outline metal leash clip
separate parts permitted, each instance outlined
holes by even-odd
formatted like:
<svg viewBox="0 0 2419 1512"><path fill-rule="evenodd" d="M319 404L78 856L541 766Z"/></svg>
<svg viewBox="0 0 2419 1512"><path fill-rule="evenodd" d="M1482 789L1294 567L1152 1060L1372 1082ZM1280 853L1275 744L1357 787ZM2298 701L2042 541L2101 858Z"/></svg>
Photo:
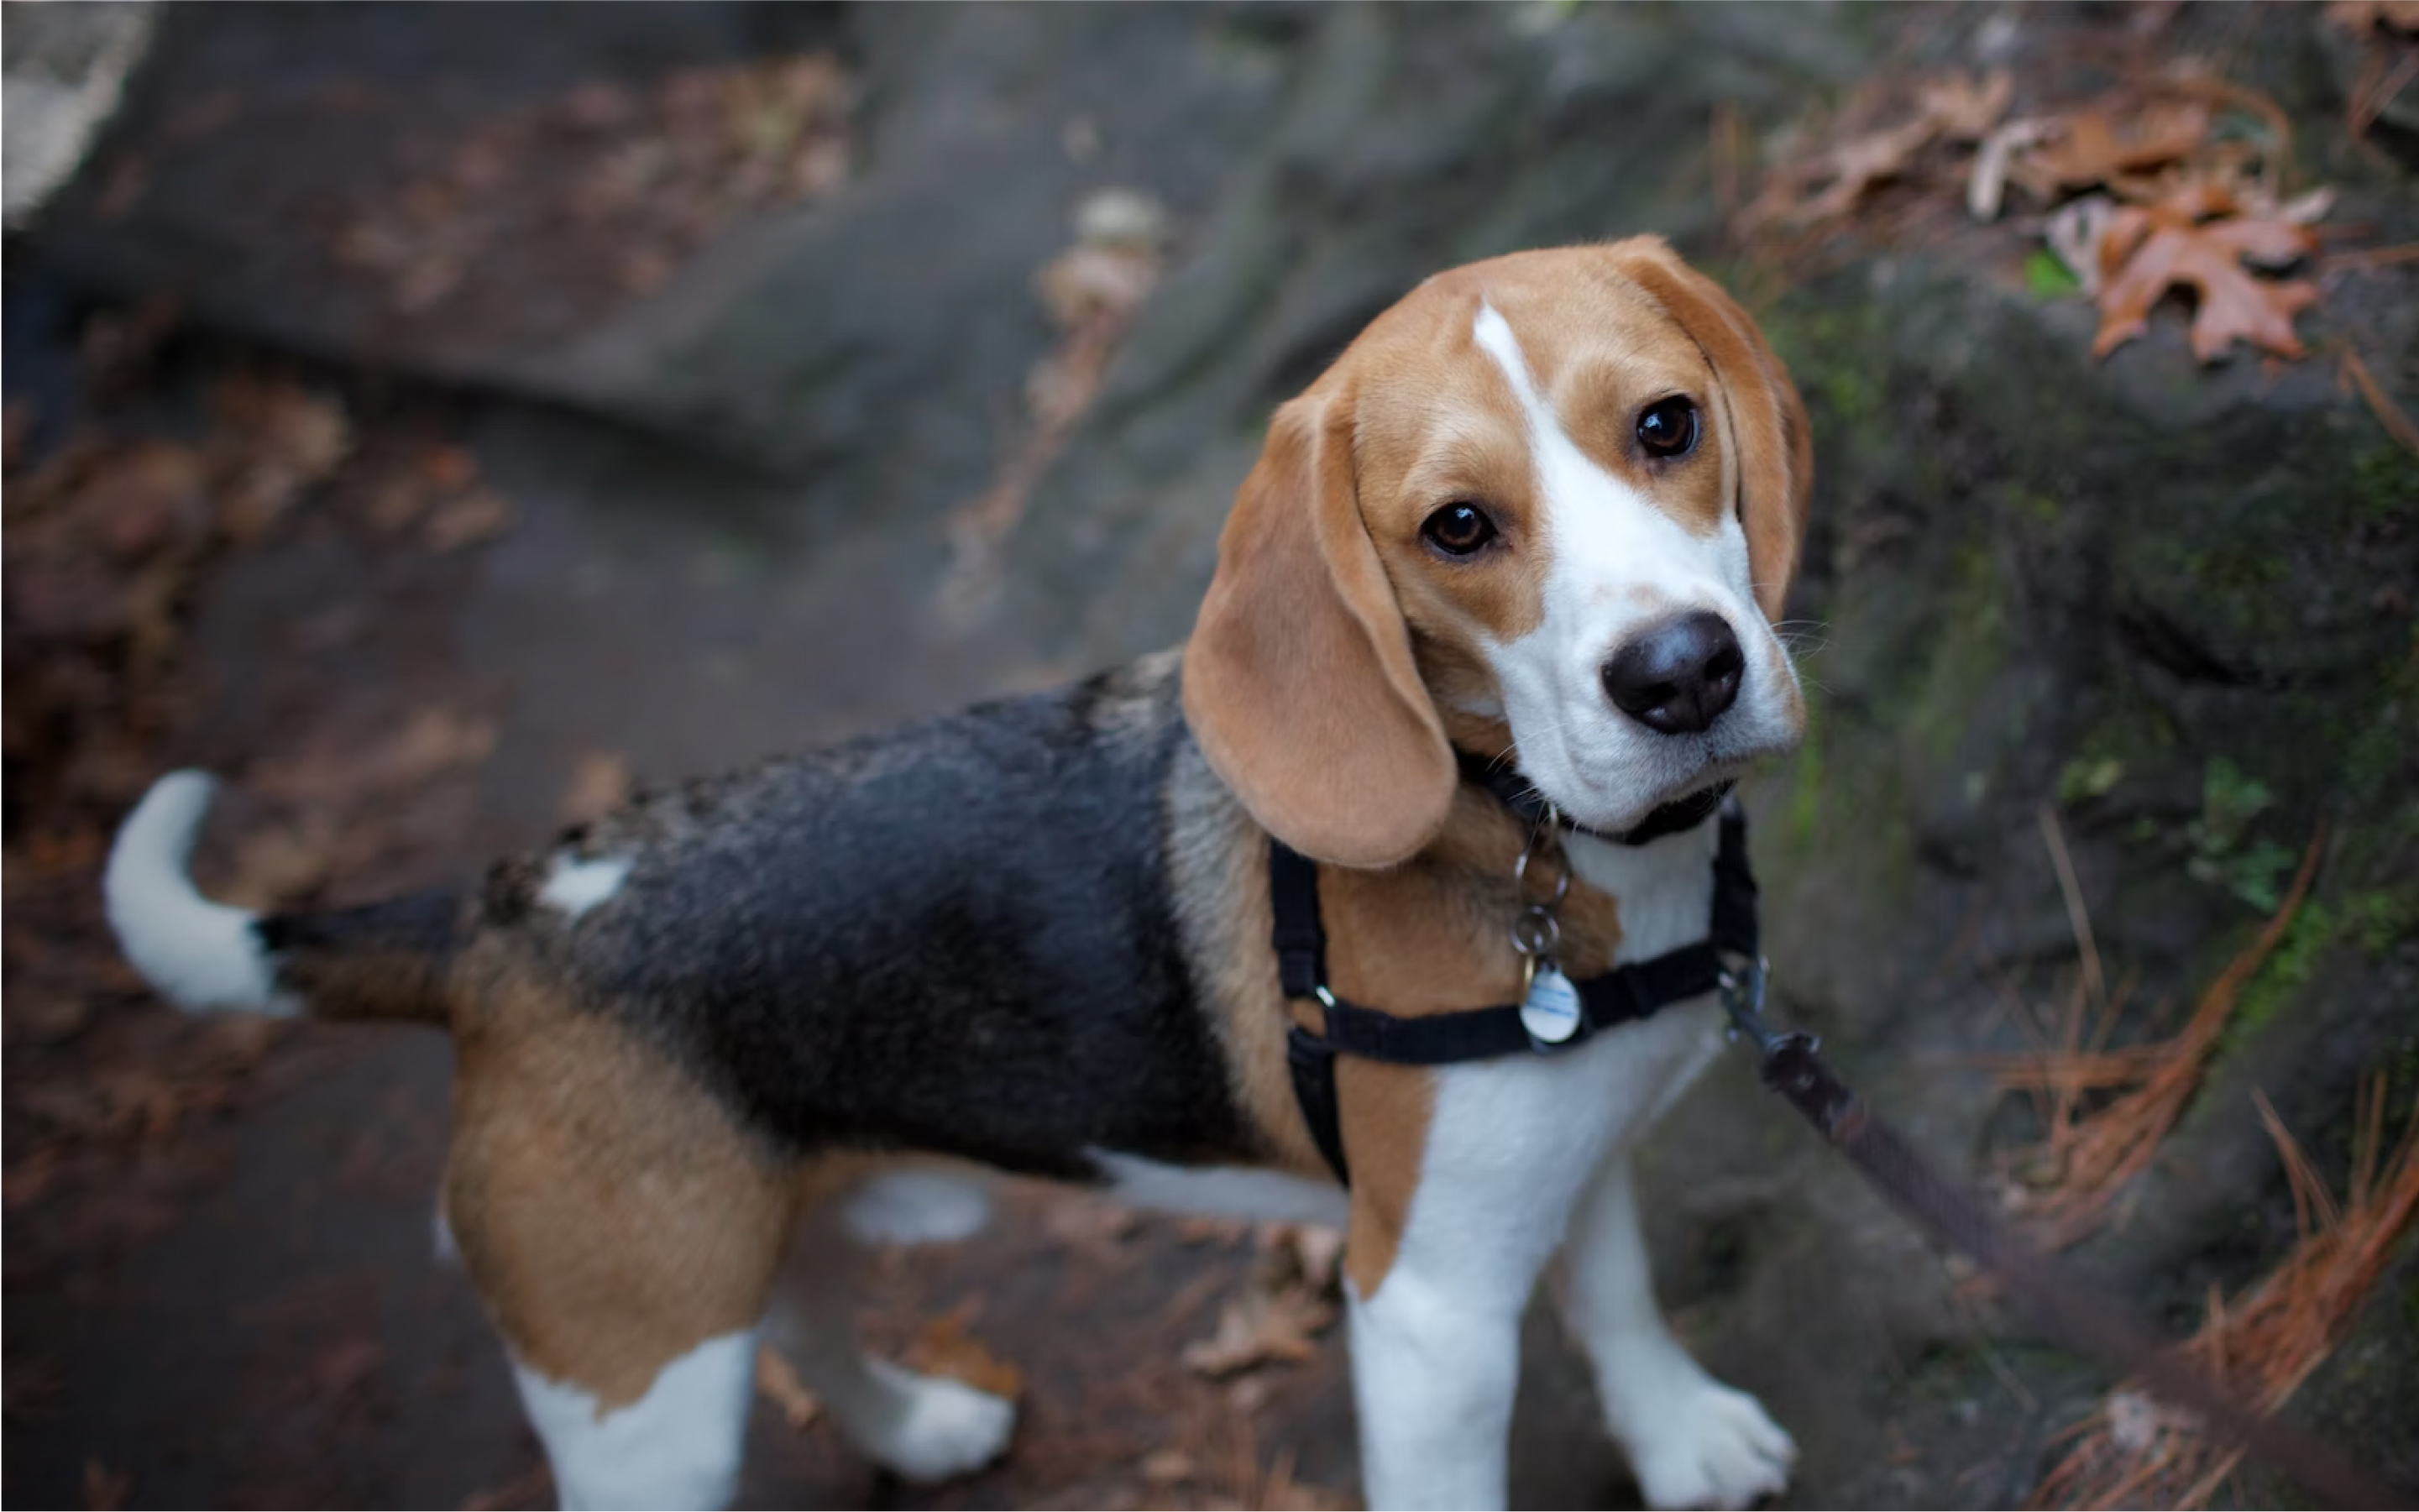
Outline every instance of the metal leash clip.
<svg viewBox="0 0 2419 1512"><path fill-rule="evenodd" d="M1777 1030L1762 1016L1770 979L1769 958L1747 956L1743 951L1720 951L1721 969L1718 980L1721 1000L1730 1021L1726 1033L1734 1043L1742 1039L1750 1041L1760 1055L1768 1057L1783 1041L1801 1038L1809 1050L1819 1046L1819 1039Z"/></svg>

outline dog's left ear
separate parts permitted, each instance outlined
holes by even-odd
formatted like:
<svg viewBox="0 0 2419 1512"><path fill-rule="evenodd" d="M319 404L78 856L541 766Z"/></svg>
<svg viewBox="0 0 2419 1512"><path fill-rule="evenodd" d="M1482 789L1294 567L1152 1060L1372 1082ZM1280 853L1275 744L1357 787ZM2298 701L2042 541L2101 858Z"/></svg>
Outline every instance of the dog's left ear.
<svg viewBox="0 0 2419 1512"><path fill-rule="evenodd" d="M1318 860L1363 869L1391 865L1411 856L1441 829L1458 779L1451 748L1414 660L1408 627L1359 508L1352 445L1352 405L1348 385L1330 382L1283 406L1272 419L1262 455L1240 491L1220 540L1218 564L1183 659L1182 692L1185 716L1211 765L1262 826L1297 851Z"/></svg>
<svg viewBox="0 0 2419 1512"><path fill-rule="evenodd" d="M1715 371L1731 433L1736 438L1739 508L1749 552L1750 575L1760 608L1776 624L1800 552L1810 502L1813 465L1810 430L1804 406L1785 368L1743 309L1709 279L1682 263L1658 238L1640 238L1612 246L1622 272L1662 305L1699 346Z"/></svg>

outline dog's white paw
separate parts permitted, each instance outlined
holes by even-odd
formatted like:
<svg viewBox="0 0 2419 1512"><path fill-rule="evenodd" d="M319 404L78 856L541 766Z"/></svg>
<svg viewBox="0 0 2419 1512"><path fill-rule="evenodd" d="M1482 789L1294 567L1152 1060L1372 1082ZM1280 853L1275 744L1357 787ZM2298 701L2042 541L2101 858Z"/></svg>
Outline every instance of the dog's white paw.
<svg viewBox="0 0 2419 1512"><path fill-rule="evenodd" d="M875 1460L903 1479L922 1483L939 1482L980 1469L1005 1450L1014 1427L1016 1410L1014 1402L948 1378L920 1375L882 1362L868 1362L872 1369L898 1396L900 1409L886 1427L859 1445Z"/></svg>
<svg viewBox="0 0 2419 1512"><path fill-rule="evenodd" d="M1624 1435L1645 1502L1654 1508L1744 1508L1761 1497L1782 1491L1797 1453L1793 1439L1774 1422L1753 1396L1705 1379L1640 1412Z"/></svg>

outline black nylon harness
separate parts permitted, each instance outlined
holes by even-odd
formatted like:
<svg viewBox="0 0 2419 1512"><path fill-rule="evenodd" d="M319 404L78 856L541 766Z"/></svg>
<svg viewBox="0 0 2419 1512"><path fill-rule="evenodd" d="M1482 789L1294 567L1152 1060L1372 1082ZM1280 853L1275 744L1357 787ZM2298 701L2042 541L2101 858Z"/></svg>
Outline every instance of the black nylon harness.
<svg viewBox="0 0 2419 1512"><path fill-rule="evenodd" d="M1317 1001L1323 1014L1323 1033L1293 1026L1288 1033L1288 1064L1298 1102L1320 1151L1342 1182L1350 1182L1341 1139L1334 1066L1338 1054L1399 1065L1441 1065L1532 1052L1552 1056L1584 1042L1602 1029L1648 1017L1664 1007L1716 991L1727 965L1758 960L1757 888L1747 857L1745 815L1724 785L1661 810L1626 835L1597 837L1633 845L1694 826L1720 809L1709 932L1703 940L1574 982L1582 1008L1577 1030L1560 1043L1538 1040L1524 1026L1518 1003L1405 1018L1340 999L1327 988L1316 863L1271 837L1270 867L1274 942L1285 996ZM1553 823L1553 812L1516 773L1487 774L1466 760L1465 770L1514 810L1535 823Z"/></svg>

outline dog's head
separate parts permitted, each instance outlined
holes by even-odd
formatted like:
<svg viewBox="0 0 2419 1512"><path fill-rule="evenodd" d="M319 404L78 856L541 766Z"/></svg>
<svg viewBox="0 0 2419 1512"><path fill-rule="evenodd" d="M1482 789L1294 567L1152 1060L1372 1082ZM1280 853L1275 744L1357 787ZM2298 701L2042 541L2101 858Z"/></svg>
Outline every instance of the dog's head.
<svg viewBox="0 0 2419 1512"><path fill-rule="evenodd" d="M1739 306L1655 238L1510 255L1435 276L1379 317L1308 391L1275 412L1261 459L1239 492L1184 666L1185 713L1211 764L1265 827L1304 854L1347 866L1387 866L1418 852L1441 827L1458 779L1454 745L1494 759L1515 746L1520 770L1576 822L1611 831L1796 743L1804 705L1787 653L1772 628L1798 554L1812 473L1807 417L1787 374Z"/></svg>

